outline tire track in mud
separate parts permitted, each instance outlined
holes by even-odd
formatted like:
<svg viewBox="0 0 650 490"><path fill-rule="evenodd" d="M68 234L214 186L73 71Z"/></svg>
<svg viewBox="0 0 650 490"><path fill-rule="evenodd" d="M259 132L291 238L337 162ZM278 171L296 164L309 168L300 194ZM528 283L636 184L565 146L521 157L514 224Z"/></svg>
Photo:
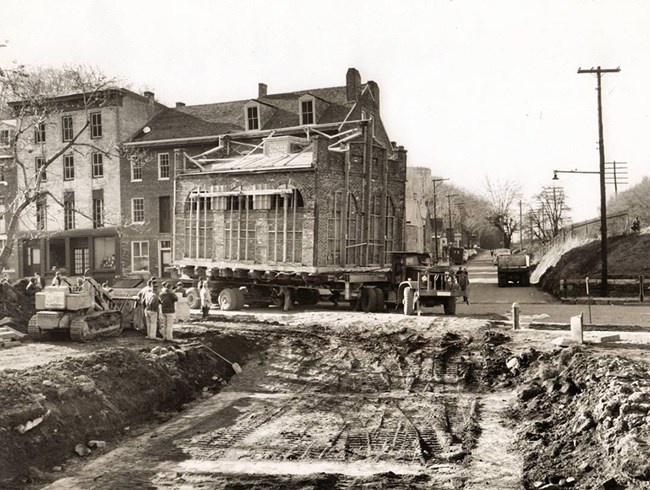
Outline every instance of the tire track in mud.
<svg viewBox="0 0 650 490"><path fill-rule="evenodd" d="M254 472L256 464L264 474L265 462L292 463L296 466L328 462L346 465L348 469L368 463L377 464L386 469L417 468L422 474L435 475L438 469L448 478L450 462L447 454L460 452L467 437L467 418L476 402L476 394L462 392L469 384L468 340L454 335L438 337L406 330L382 335L313 336L306 333L297 338L273 337L266 361L258 369L234 383L232 389L248 389L255 398L248 398L239 405L240 415L231 425L178 442L194 461L211 461L220 460L232 462L231 474ZM156 484L165 486L165 478L160 474ZM278 393L289 395L277 398Z"/></svg>

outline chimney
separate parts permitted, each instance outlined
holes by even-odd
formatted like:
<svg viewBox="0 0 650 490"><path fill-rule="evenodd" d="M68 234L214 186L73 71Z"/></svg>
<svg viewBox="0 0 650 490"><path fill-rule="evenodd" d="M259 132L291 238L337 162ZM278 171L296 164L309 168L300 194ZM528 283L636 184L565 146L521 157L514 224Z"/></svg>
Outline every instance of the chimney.
<svg viewBox="0 0 650 490"><path fill-rule="evenodd" d="M361 88L361 77L357 69L353 68L349 68L346 75L346 98L348 102L356 102L360 94Z"/></svg>
<svg viewBox="0 0 650 490"><path fill-rule="evenodd" d="M372 94L376 104L377 109L379 110L380 106L380 93L379 88L377 83L373 81L368 81L367 84Z"/></svg>
<svg viewBox="0 0 650 490"><path fill-rule="evenodd" d="M263 83L259 83L258 86L258 97L263 97L267 95L267 91L268 89L267 85Z"/></svg>
<svg viewBox="0 0 650 490"><path fill-rule="evenodd" d="M185 107L187 105L183 102L176 102L175 105L176 109L177 108Z"/></svg>

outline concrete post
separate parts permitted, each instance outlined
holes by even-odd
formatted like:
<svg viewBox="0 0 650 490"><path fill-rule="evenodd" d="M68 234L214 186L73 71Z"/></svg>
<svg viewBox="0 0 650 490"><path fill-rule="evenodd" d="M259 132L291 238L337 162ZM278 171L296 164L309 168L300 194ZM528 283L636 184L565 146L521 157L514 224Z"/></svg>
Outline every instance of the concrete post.
<svg viewBox="0 0 650 490"><path fill-rule="evenodd" d="M571 328L572 340L579 344L583 344L583 315L581 312L579 315L571 317L570 322Z"/></svg>
<svg viewBox="0 0 650 490"><path fill-rule="evenodd" d="M512 304L512 321L513 329L515 330L520 329L520 308L519 306L516 302Z"/></svg>

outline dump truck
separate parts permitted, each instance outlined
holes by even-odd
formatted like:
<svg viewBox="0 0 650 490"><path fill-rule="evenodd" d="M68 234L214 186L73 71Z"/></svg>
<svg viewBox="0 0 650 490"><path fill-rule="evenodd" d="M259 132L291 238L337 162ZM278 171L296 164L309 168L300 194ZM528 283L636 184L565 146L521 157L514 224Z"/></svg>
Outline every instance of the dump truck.
<svg viewBox="0 0 650 490"><path fill-rule="evenodd" d="M111 298L101 285L89 277L85 277L83 282L78 281L78 285L46 286L43 291L36 293L35 298L35 304L37 312L30 320L28 324L28 334L30 338L39 339L47 338L51 333L62 332L67 332L72 340L82 342L101 336L119 335L122 331L122 314L116 307Z"/></svg>
<svg viewBox="0 0 650 490"><path fill-rule="evenodd" d="M504 255L497 255L497 274L499 287L506 287L509 283L513 283L517 285L526 286L530 286L530 259L529 255L523 254Z"/></svg>

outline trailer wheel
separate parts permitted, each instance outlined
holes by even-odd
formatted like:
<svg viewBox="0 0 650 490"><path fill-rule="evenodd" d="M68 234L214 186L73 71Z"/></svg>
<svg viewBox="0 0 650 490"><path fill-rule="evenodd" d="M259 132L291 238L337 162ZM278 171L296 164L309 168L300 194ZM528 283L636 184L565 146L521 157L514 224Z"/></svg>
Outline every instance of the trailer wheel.
<svg viewBox="0 0 650 490"><path fill-rule="evenodd" d="M447 299L447 301L443 304L444 314L447 315L455 315L456 313L456 307L457 303L455 297L451 297Z"/></svg>
<svg viewBox="0 0 650 490"><path fill-rule="evenodd" d="M187 301L189 308L193 309L197 309L201 307L201 304L199 292L196 288L192 287L192 288L187 289L186 293Z"/></svg>
<svg viewBox="0 0 650 490"><path fill-rule="evenodd" d="M374 290L376 298L376 307L374 311L379 312L383 312L385 309L385 303L384 292L381 288L376 287Z"/></svg>
<svg viewBox="0 0 650 490"><path fill-rule="evenodd" d="M413 315L415 308L415 291L410 287L406 287L404 290L404 300L403 298L404 306L404 315Z"/></svg>
<svg viewBox="0 0 650 490"><path fill-rule="evenodd" d="M235 289L227 288L222 290L219 294L218 298L218 302L221 310L226 311L232 311L238 309L238 295Z"/></svg>
<svg viewBox="0 0 650 490"><path fill-rule="evenodd" d="M375 288L363 288L361 292L361 306L362 310L366 313L373 312L377 311L377 296Z"/></svg>

